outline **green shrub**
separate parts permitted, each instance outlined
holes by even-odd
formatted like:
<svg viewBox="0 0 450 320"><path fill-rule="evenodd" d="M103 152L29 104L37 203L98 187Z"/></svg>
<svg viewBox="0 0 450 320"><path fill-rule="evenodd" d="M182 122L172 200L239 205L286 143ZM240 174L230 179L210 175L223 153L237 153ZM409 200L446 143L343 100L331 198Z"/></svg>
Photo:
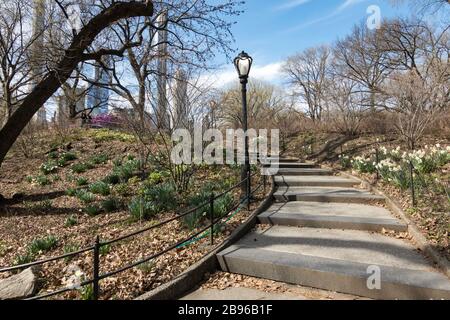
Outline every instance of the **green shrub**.
<svg viewBox="0 0 450 320"><path fill-rule="evenodd" d="M57 159L59 155L57 151L50 151L52 152L48 153L48 158L51 159L55 160Z"/></svg>
<svg viewBox="0 0 450 320"><path fill-rule="evenodd" d="M22 255L16 255L16 256L14 260L14 265L16 266L30 263L35 261L35 256L29 252L26 253Z"/></svg>
<svg viewBox="0 0 450 320"><path fill-rule="evenodd" d="M153 217L157 212L153 202L147 201L146 202L145 198L140 196L141 197L137 197L133 198L128 207L131 218L135 221L143 220L147 220Z"/></svg>
<svg viewBox="0 0 450 320"><path fill-rule="evenodd" d="M206 211L202 211L198 210L196 211L183 217L182 220L183 223L188 229L193 230L200 226L200 225L202 221L206 216Z"/></svg>
<svg viewBox="0 0 450 320"><path fill-rule="evenodd" d="M93 156L90 160L90 162L96 165L105 164L108 162L109 158L110 157L106 154L100 154Z"/></svg>
<svg viewBox="0 0 450 320"><path fill-rule="evenodd" d="M206 183L199 193L192 196L188 199L188 203L191 208L199 207L204 204L207 204L200 208L191 214L184 217L183 222L190 230L194 229L200 225L204 219L209 219L210 215L209 211L210 209L209 203L211 196L212 192L218 192L222 191L224 187L224 183L219 183L209 182L211 183ZM229 211L233 204L234 200L233 196L230 194L226 194L214 201L214 211L213 215L215 219L220 217L224 217Z"/></svg>
<svg viewBox="0 0 450 320"><path fill-rule="evenodd" d="M79 290L81 296L81 300L87 300L85 301L94 300L94 294L93 285L91 284L84 286L80 289Z"/></svg>
<svg viewBox="0 0 450 320"><path fill-rule="evenodd" d="M76 216L72 215L70 215L66 220L64 224L65 227L68 228L72 227L78 224L78 220L77 220Z"/></svg>
<svg viewBox="0 0 450 320"><path fill-rule="evenodd" d="M233 196L230 194L225 194L225 195L214 201L214 218L218 218L223 217L228 213L233 204L234 200Z"/></svg>
<svg viewBox="0 0 450 320"><path fill-rule="evenodd" d="M77 251L81 249L80 248L78 245L74 244L68 244L63 247L64 254L69 254ZM66 257L64 260L67 262L71 261L74 257L72 256L68 256L70 257Z"/></svg>
<svg viewBox="0 0 450 320"><path fill-rule="evenodd" d="M143 194L146 201L152 202L154 207L158 213L168 210L171 210L177 206L177 195L175 189L172 184L166 183L143 189Z"/></svg>
<svg viewBox="0 0 450 320"><path fill-rule="evenodd" d="M47 252L56 248L58 243L57 238L53 236L48 236L46 237L33 240L29 247L29 252L33 255L35 255L42 252L43 253Z"/></svg>
<svg viewBox="0 0 450 320"><path fill-rule="evenodd" d="M62 159L58 159L57 161L57 165L60 167L65 167L67 165L67 161L61 158Z"/></svg>
<svg viewBox="0 0 450 320"><path fill-rule="evenodd" d="M36 205L36 208L41 210L42 211L50 210L53 206L53 204L51 200L47 199L40 202Z"/></svg>
<svg viewBox="0 0 450 320"><path fill-rule="evenodd" d="M119 206L119 203L117 199L113 197L111 197L107 199L103 201L102 200L101 206L103 210L109 213L117 210Z"/></svg>
<svg viewBox="0 0 450 320"><path fill-rule="evenodd" d="M129 179L133 177L136 171L139 170L140 166L140 162L137 160L128 160L128 161L119 166L116 166L113 170L113 174L117 175L122 183L126 183Z"/></svg>
<svg viewBox="0 0 450 320"><path fill-rule="evenodd" d="M44 175L40 175L35 178L35 182L39 185L42 186L51 185L52 182L51 181L48 177Z"/></svg>
<svg viewBox="0 0 450 320"><path fill-rule="evenodd" d="M206 185L200 192L192 196L188 199L188 203L191 208L195 208L201 205L206 204L206 205L198 209L192 213L184 217L183 218L183 223L191 230L197 228L201 223L208 215L209 206L208 203L210 200L211 193L209 185Z"/></svg>
<svg viewBox="0 0 450 320"><path fill-rule="evenodd" d="M87 178L83 177L79 177L81 178L77 178L76 182L77 186L81 187L84 186L88 185L89 182Z"/></svg>
<svg viewBox="0 0 450 320"><path fill-rule="evenodd" d="M164 180L163 174L160 172L152 172L149 176L146 181L146 184L149 186L153 186L162 183Z"/></svg>
<svg viewBox="0 0 450 320"><path fill-rule="evenodd" d="M410 185L409 170L408 166L404 163L401 165L397 164L390 159L385 159L380 162L377 166L380 176L384 180L390 183L395 185L404 190L406 190Z"/></svg>
<svg viewBox="0 0 450 320"><path fill-rule="evenodd" d="M91 203L95 200L95 196L91 193L85 190L81 190L77 191L76 195L79 200L86 204Z"/></svg>
<svg viewBox="0 0 450 320"><path fill-rule="evenodd" d="M67 196L73 197L77 196L78 190L74 188L68 188L65 193L66 193Z"/></svg>
<svg viewBox="0 0 450 320"><path fill-rule="evenodd" d="M349 169L351 166L352 165L350 157L346 155L339 155L339 160L340 164L343 169Z"/></svg>
<svg viewBox="0 0 450 320"><path fill-rule="evenodd" d="M85 172L90 169L87 168L89 168L88 164L84 163L79 163L77 164L73 164L71 168L71 171L76 174L86 173Z"/></svg>
<svg viewBox="0 0 450 320"><path fill-rule="evenodd" d="M33 176L27 176L26 179L27 182L31 184L31 182L32 184L34 180Z"/></svg>
<svg viewBox="0 0 450 320"><path fill-rule="evenodd" d="M120 158L115 158L113 161L113 163L114 167L118 167L122 166L123 160Z"/></svg>
<svg viewBox="0 0 450 320"><path fill-rule="evenodd" d="M58 165L55 161L51 160L47 162L42 164L40 167L40 171L45 175L51 174L52 173L56 173L57 169L58 169Z"/></svg>
<svg viewBox="0 0 450 320"><path fill-rule="evenodd" d="M119 184L114 187L114 191L119 195L123 197L129 196L131 192L130 188L127 184L121 183L123 184Z"/></svg>
<svg viewBox="0 0 450 320"><path fill-rule="evenodd" d="M94 142L98 143L110 141L132 142L136 141L135 140L134 136L130 135L131 134L123 133L118 131L114 131L107 129L99 129L101 130L96 130L90 134Z"/></svg>
<svg viewBox="0 0 450 320"><path fill-rule="evenodd" d="M73 161L78 159L76 155L76 154L69 152L65 153L63 153L60 158L61 159L65 161L66 162Z"/></svg>
<svg viewBox="0 0 450 320"><path fill-rule="evenodd" d="M146 262L137 266L137 268L143 272L145 274L147 274L151 273L154 269L156 265L156 263L152 260L153 261Z"/></svg>
<svg viewBox="0 0 450 320"><path fill-rule="evenodd" d="M120 178L118 174L110 174L103 180L104 182L112 185L116 185L120 183Z"/></svg>
<svg viewBox="0 0 450 320"><path fill-rule="evenodd" d="M351 161L352 167L356 170L362 173L375 173L376 171L376 165L375 160L374 160L370 158L357 157Z"/></svg>
<svg viewBox="0 0 450 320"><path fill-rule="evenodd" d="M62 180L60 176L58 175L54 175L51 177L53 182L61 181Z"/></svg>
<svg viewBox="0 0 450 320"><path fill-rule="evenodd" d="M158 184L162 182L164 177L163 178L163 174L160 172L152 172L149 176L148 180L154 184Z"/></svg>
<svg viewBox="0 0 450 320"><path fill-rule="evenodd" d="M109 185L104 182L100 181L94 183L89 186L89 191L94 194L105 196L108 196L110 193L110 189Z"/></svg>
<svg viewBox="0 0 450 320"><path fill-rule="evenodd" d="M86 207L85 207L84 211L90 216L92 217L99 216L97 215L101 214L102 210L99 206L95 205L91 205Z"/></svg>
<svg viewBox="0 0 450 320"><path fill-rule="evenodd" d="M104 256L110 253L111 249L111 246L109 245L103 245L102 247L101 245L99 252L101 256Z"/></svg>
<svg viewBox="0 0 450 320"><path fill-rule="evenodd" d="M0 242L0 257L2 257L6 254L7 250L7 248L5 244L1 241Z"/></svg>

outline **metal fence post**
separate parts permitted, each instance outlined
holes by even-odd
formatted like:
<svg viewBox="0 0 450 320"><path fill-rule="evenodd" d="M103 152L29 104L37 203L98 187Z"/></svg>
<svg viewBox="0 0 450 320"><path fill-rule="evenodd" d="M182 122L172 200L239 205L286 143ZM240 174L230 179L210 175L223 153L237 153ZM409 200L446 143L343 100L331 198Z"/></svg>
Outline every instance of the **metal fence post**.
<svg viewBox="0 0 450 320"><path fill-rule="evenodd" d="M100 239L98 235L95 240L94 250L93 257L93 299L98 301L99 297L100 287L99 283L99 279L100 259Z"/></svg>
<svg viewBox="0 0 450 320"><path fill-rule="evenodd" d="M214 204L215 196L213 192L210 196L210 211L211 229L210 234L211 232L210 239L210 243L212 247L214 244Z"/></svg>
<svg viewBox="0 0 450 320"><path fill-rule="evenodd" d="M250 179L251 173L250 169L247 173L247 208L249 212L250 210L250 206L252 194L251 196L251 181Z"/></svg>
<svg viewBox="0 0 450 320"><path fill-rule="evenodd" d="M263 178L263 184L264 192L264 196L266 195L267 181L267 177L264 173Z"/></svg>
<svg viewBox="0 0 450 320"><path fill-rule="evenodd" d="M377 181L379 180L380 176L378 165L379 165L379 152L378 148L375 149L376 153L376 175Z"/></svg>
<svg viewBox="0 0 450 320"><path fill-rule="evenodd" d="M413 161L409 161L410 169L410 177L411 183L410 183L412 199L413 207L414 207L417 205L415 193L414 176L414 166L412 162Z"/></svg>

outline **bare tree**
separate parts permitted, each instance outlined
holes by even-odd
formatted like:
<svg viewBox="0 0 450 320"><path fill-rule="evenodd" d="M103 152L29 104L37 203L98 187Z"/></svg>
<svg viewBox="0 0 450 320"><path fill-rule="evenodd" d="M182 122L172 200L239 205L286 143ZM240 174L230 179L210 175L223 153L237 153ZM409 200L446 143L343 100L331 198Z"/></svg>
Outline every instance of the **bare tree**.
<svg viewBox="0 0 450 320"><path fill-rule="evenodd" d="M7 122L0 131L0 164L19 135L35 114L42 106L61 86L71 75L79 63L83 61L94 60L99 60L102 56L109 55L123 55L128 48L141 45L142 41L141 33L136 35L135 41L125 44L118 48L100 48L94 52L85 53L86 51L93 43L101 32L109 27L114 23L122 19L144 16L149 16L153 15L153 4L150 2L140 2L136 1L107 3L103 1L106 6L97 4L92 6L93 10L93 16L85 26L81 29L79 33L75 34L70 42L70 46L65 50L55 67L47 66L49 69L38 84L27 94Z"/></svg>
<svg viewBox="0 0 450 320"><path fill-rule="evenodd" d="M414 71L399 72L392 76L389 82L387 82L385 91L389 94L391 103L388 107L395 112L397 120L396 127L399 133L405 141L410 149L414 150L418 141L423 135L426 129L437 119L439 115L448 110L450 102L450 87L448 84L450 80L449 61L436 63L428 69L426 77L420 76Z"/></svg>
<svg viewBox="0 0 450 320"><path fill-rule="evenodd" d="M334 57L335 71L339 73L341 77L347 78L356 82L359 86L360 93L368 97L360 102L365 105L369 106L371 111L375 112L379 105L377 97L380 92L380 88L390 71L389 58L387 53L380 49L380 40L377 30L372 31L361 25L356 25L351 34L343 39L337 42L334 48Z"/></svg>
<svg viewBox="0 0 450 320"><path fill-rule="evenodd" d="M419 139L440 113L448 107L450 95L450 25L442 28L435 28L417 19L415 20L397 20L386 22L382 29L383 35L383 50L387 51L391 60L391 67L396 71L386 83L383 90L388 102L385 107L397 114L397 130L407 143L409 148L414 149Z"/></svg>
<svg viewBox="0 0 450 320"><path fill-rule="evenodd" d="M448 0L388 0L392 3L396 4L403 3L407 1L411 4L414 9L419 13L431 13L444 12L450 9L450 1Z"/></svg>
<svg viewBox="0 0 450 320"><path fill-rule="evenodd" d="M298 97L301 103L306 105L308 110L307 112L309 116L314 122L322 119L325 106L325 101L324 96L327 83L327 74L329 69L331 53L329 47L321 46L322 47L311 48L304 51L304 52L291 57L287 61L284 67L284 71L288 78L288 80L294 91L294 95Z"/></svg>
<svg viewBox="0 0 450 320"><path fill-rule="evenodd" d="M362 122L366 116L367 112L371 108L361 103L365 100L364 93L359 88L359 84L356 80L335 75L331 80L329 85L327 88L327 99L329 106L329 113L327 116L327 121L333 124L335 130L345 136L350 137L357 136L360 132L360 127Z"/></svg>
<svg viewBox="0 0 450 320"><path fill-rule="evenodd" d="M32 54L32 48L38 37L42 36L42 34L32 34L26 31L32 21L32 13L29 8L32 8L32 2L28 0L12 0L10 1L2 1L0 4L0 83L0 128L4 125L12 115L17 107L28 93L30 86L42 75L33 71Z"/></svg>
<svg viewBox="0 0 450 320"><path fill-rule="evenodd" d="M283 108L283 101L282 94L276 90L275 86L259 81L251 81L248 90L248 121L249 127L257 130L263 128L269 128L273 123L276 116ZM223 125L235 128L242 128L242 97L240 87L236 86L222 92L218 105L218 115Z"/></svg>

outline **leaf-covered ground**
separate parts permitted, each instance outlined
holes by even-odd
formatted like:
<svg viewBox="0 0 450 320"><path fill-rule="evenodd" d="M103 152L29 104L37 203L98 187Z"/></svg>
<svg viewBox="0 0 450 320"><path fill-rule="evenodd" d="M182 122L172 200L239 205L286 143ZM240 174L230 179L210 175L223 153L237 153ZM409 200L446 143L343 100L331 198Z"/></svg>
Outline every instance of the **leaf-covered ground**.
<svg viewBox="0 0 450 320"><path fill-rule="evenodd" d="M222 272L217 272L211 275L206 275L204 283L199 287L204 290L210 289L225 290L229 288L244 288L255 289L262 292L277 294L287 294L294 297L300 297L301 299L316 300L359 300L363 298L351 295L337 293L329 291L300 286L298 285L292 285L280 282L252 277L243 275L233 274Z"/></svg>
<svg viewBox="0 0 450 320"><path fill-rule="evenodd" d="M26 159L17 147L8 157L0 169L0 193L8 199L6 204L0 207L0 267L15 265L19 257L26 256L33 241L51 236L57 239L57 245L48 252L38 252L32 260L38 260L91 246L97 234L104 242L174 217L183 210L182 205L171 211L159 214L148 221L132 221L126 206L139 188L139 179L131 179L128 183L111 186L110 196L95 196L94 202L98 203L109 197L114 197L120 200L121 205L111 213L103 212L96 216L89 216L85 211L87 205L75 197L66 195L67 190L81 188L78 184L79 178L85 178L89 184L101 180L112 172L114 159L137 155L139 146L130 135L98 131L75 131L55 141L54 135L45 136L36 141L34 146L30 146L33 156ZM169 281L200 259L212 249L207 237L187 246L174 250L148 263L101 281L102 299L130 299ZM101 259L101 273L110 272L160 251L192 235L196 231L191 231L181 222L177 220L165 226L110 246L103 249ZM41 294L60 288L75 270L87 278L92 276L92 253L86 253L69 260L62 260L46 264L40 272L44 282ZM195 175L192 183L191 192L198 190L208 181L218 181L237 177L237 170L227 167L202 167ZM69 161L54 172L45 176L50 181L50 185L40 185L35 177L43 176L39 167L51 157L51 152L76 154L77 159ZM249 213L244 208L231 218L216 237L216 245L222 241L248 217ZM107 155L107 160L94 166L83 173L77 174L72 172L73 165L90 162L98 155ZM75 290L58 297L63 298L78 299L82 298L81 292ZM240 192L235 192L234 196L237 202ZM0 277L4 278L12 274L2 273ZM259 191L258 199L263 200L263 194ZM254 203L252 209L259 204Z"/></svg>
<svg viewBox="0 0 450 320"><path fill-rule="evenodd" d="M348 173L361 177L378 188L401 206L403 210L416 225L431 245L445 257L450 261L450 204L448 194L437 192L431 188L423 188L416 191L417 206L413 206L412 195L410 190L403 190L381 179L377 180L375 174L365 174L348 168ZM350 142L342 147L343 154L351 155L353 157L370 153L376 147L380 148L384 147L390 150L402 146L401 142L396 140L391 137L377 136L370 136L361 138ZM439 182L440 186L447 188L447 192L450 192L450 164L448 164L432 174ZM449 140L429 137L421 141L421 147L430 146L441 144L442 148L450 144ZM342 168L336 156L336 160L327 162L328 165L341 171ZM339 154L341 149L335 151Z"/></svg>

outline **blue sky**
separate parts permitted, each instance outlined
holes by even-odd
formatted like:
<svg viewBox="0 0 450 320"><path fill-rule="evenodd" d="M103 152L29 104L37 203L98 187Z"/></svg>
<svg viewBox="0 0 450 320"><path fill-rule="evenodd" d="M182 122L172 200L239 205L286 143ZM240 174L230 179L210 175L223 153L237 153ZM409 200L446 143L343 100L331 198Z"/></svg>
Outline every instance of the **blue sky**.
<svg viewBox="0 0 450 320"><path fill-rule="evenodd" d="M366 21L369 16L367 12L368 7L372 5L379 6L382 18L407 15L411 12L407 6L394 6L387 0L246 0L244 7L245 12L237 18L237 24L232 28L236 41L235 46L240 50L245 50L255 58L255 68L252 73L254 77L276 83L280 83L279 67L287 57L308 47L323 44L330 44L339 37L343 37L350 32L354 24ZM231 82L234 78L233 70L228 64L218 78L221 85ZM218 63L226 63L226 58L222 56L218 57Z"/></svg>

